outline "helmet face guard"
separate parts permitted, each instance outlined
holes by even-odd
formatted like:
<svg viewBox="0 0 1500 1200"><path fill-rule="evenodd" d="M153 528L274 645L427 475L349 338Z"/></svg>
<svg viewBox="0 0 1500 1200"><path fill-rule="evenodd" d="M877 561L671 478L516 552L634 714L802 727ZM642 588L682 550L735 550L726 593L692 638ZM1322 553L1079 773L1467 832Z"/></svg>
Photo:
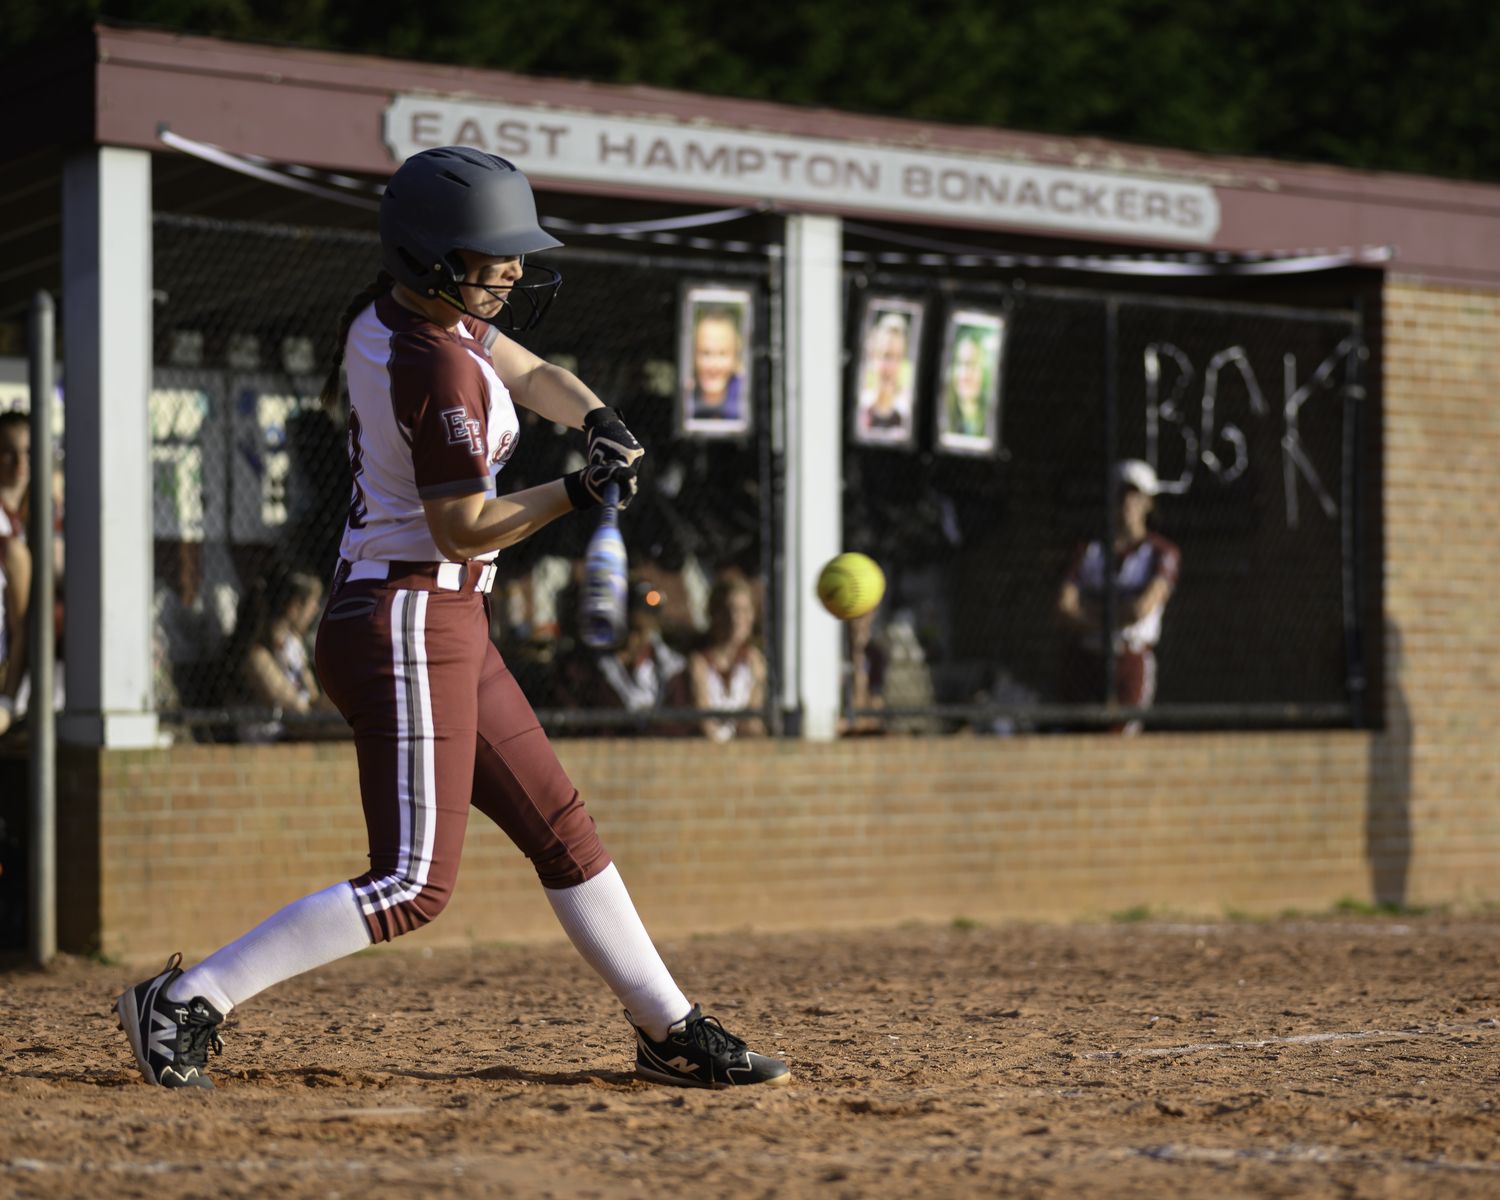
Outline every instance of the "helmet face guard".
<svg viewBox="0 0 1500 1200"><path fill-rule="evenodd" d="M517 257L563 244L540 228L530 185L523 173L506 160L466 147L447 147L422 152L407 159L393 175L382 198L379 219L384 266L396 280L420 295L441 299L472 316L462 292L466 271L460 250L495 258ZM503 304L492 318L480 318L508 332L533 328L548 308L561 280L558 271L533 267L527 270L544 273L546 278L518 282L505 289L483 288Z"/></svg>
<svg viewBox="0 0 1500 1200"><path fill-rule="evenodd" d="M523 261L523 274L520 280L506 286L463 283L454 285L452 291L457 294L456 306L467 315L472 315L506 333L523 332L534 328L539 324L560 288L562 276L559 272L551 268L528 264ZM500 307L491 316L483 316L471 310L463 298L463 291L479 291L487 294L499 303ZM438 292L444 300L454 303L454 298L445 287Z"/></svg>

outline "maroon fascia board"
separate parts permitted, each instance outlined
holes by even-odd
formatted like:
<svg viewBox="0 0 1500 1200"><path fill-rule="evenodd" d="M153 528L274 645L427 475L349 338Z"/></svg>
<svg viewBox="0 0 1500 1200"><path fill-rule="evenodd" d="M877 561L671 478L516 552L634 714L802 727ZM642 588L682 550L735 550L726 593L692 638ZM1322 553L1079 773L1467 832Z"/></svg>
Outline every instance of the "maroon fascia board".
<svg viewBox="0 0 1500 1200"><path fill-rule="evenodd" d="M3 159L81 137L78 105L93 100L95 142L162 150L155 131L164 120L179 134L236 151L333 169L385 173L395 166L381 138L381 114L393 93L422 91L630 115L669 117L762 131L994 154L1020 161L1162 175L1214 185L1223 217L1214 249L1290 251L1391 243L1400 247L1393 271L1454 284L1500 287L1500 186L1405 174L1158 149L1102 140L923 122L635 86L530 77L503 71L402 61L312 49L274 47L98 24L88 36L67 41L64 55L38 54L8 71L0 90L34 115L0 147ZM89 81L85 62L89 41L96 47L94 80ZM658 199L708 199L681 192L651 192ZM547 180L551 190L598 190Z"/></svg>

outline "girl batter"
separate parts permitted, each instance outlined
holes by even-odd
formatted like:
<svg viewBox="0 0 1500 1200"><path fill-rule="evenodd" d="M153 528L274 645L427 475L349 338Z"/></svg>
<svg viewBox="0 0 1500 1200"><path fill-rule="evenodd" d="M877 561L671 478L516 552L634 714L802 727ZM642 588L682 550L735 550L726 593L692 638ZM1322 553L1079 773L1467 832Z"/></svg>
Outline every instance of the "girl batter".
<svg viewBox="0 0 1500 1200"><path fill-rule="evenodd" d="M393 175L379 212L385 273L345 313L339 341L347 370L352 497L344 541L317 644L318 677L354 731L371 853L367 873L296 902L185 973L177 965L122 994L116 1006L144 1077L166 1087L210 1087L206 1053L223 1049L216 1029L233 1006L282 980L433 921L451 897L470 806L497 822L531 859L564 931L620 999L636 1034L638 1072L664 1083L714 1087L788 1082L785 1064L756 1054L684 998L656 952L583 806L523 695L488 638L482 598L493 580L495 555L565 513L594 506L612 481L628 503L643 451L618 416L571 374L536 357L498 331L531 327L544 311L558 280L524 286L520 256L560 244L540 229L526 178L505 160L461 147L414 155ZM514 451L519 430L513 401L588 434L587 467L553 482L497 498L492 480ZM337 364L324 398L338 394Z"/></svg>

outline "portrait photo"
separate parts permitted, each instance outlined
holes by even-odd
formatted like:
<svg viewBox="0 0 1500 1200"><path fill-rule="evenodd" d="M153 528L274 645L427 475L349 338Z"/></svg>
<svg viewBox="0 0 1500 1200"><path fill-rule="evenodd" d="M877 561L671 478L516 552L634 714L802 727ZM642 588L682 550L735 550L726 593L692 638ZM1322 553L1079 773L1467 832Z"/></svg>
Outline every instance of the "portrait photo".
<svg viewBox="0 0 1500 1200"><path fill-rule="evenodd" d="M703 284L686 287L682 294L679 363L681 429L687 434L705 437L742 435L750 431L753 407L749 365L753 331L754 293L749 287Z"/></svg>
<svg viewBox="0 0 1500 1200"><path fill-rule="evenodd" d="M895 296L872 296L867 300L862 318L853 440L864 444L911 447L915 445L916 386L919 375L919 357L925 306L922 301Z"/></svg>
<svg viewBox="0 0 1500 1200"><path fill-rule="evenodd" d="M939 401L936 407L936 443L939 450L957 454L994 455L999 442L1000 382L1005 323L1003 314L962 309L951 312L946 325Z"/></svg>

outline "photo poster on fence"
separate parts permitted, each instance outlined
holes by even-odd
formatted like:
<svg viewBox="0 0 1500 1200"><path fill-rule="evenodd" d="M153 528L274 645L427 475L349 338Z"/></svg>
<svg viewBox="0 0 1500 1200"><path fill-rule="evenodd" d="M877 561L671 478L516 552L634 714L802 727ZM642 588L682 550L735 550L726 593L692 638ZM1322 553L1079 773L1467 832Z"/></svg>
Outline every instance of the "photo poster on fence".
<svg viewBox="0 0 1500 1200"><path fill-rule="evenodd" d="M900 296L871 296L866 300L861 325L853 438L859 444L906 449L915 447L916 399L925 308L924 301Z"/></svg>
<svg viewBox="0 0 1500 1200"><path fill-rule="evenodd" d="M999 445L1001 373L1006 319L1001 313L972 309L954 309L947 317L942 357L940 392L935 412L937 449L948 453L978 456L993 456Z"/></svg>
<svg viewBox="0 0 1500 1200"><path fill-rule="evenodd" d="M679 322L679 409L681 429L685 435L706 438L745 436L752 426L753 400L750 371L754 315L754 291L747 286L717 283L689 283L682 289Z"/></svg>

